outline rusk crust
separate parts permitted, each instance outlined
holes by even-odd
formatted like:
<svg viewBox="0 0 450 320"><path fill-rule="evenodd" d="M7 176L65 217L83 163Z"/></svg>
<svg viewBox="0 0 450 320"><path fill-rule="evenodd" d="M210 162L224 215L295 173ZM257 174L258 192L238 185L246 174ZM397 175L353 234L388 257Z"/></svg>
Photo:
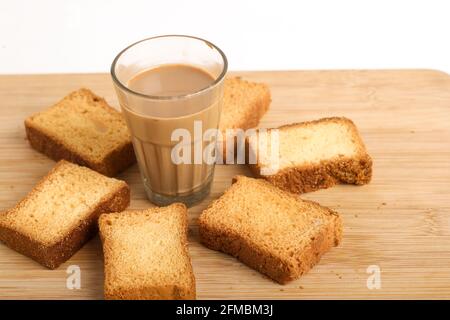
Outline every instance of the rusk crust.
<svg viewBox="0 0 450 320"><path fill-rule="evenodd" d="M366 184L371 181L372 173L372 159L367 155L362 155L358 158L338 158L328 161L322 161L320 164L289 168L282 170L276 174L272 175L261 175L259 166L255 165L249 165L256 177L257 176L265 179L280 188L295 193L305 193L327 188L342 183L360 185Z"/></svg>
<svg viewBox="0 0 450 320"><path fill-rule="evenodd" d="M25 121L26 134L30 144L34 149L44 154L53 160L58 161L63 159L80 165L88 167L104 175L111 177L122 171L130 166L136 161L133 147L131 143L122 146L107 154L102 162L93 162L82 155L73 151L61 141L48 133L41 129L35 128L31 122Z"/></svg>

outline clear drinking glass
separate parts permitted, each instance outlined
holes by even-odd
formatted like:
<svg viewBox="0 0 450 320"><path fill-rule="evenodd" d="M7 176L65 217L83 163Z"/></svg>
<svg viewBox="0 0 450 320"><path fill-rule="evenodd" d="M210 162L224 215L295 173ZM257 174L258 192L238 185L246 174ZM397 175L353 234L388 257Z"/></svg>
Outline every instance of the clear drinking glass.
<svg viewBox="0 0 450 320"><path fill-rule="evenodd" d="M175 202L182 202L189 206L201 200L209 194L214 172L214 163L202 161L199 163L198 155L193 154L198 147L206 148L210 141L204 141L203 134L209 129L217 129L219 124L222 96L223 82L227 69L227 59L223 52L216 46L208 41L195 37L180 35L168 35L146 39L131 45L118 54L112 64L111 73L116 92L132 138L134 148L145 189L149 199L156 204L165 205ZM194 66L207 72L215 79L209 86L199 91L177 96L152 96L133 91L128 86L129 81L137 74L145 70L169 64L180 64ZM191 163L174 163L172 149L181 141L173 139L172 135L178 128L191 135L191 139L183 140L185 146L191 153Z"/></svg>

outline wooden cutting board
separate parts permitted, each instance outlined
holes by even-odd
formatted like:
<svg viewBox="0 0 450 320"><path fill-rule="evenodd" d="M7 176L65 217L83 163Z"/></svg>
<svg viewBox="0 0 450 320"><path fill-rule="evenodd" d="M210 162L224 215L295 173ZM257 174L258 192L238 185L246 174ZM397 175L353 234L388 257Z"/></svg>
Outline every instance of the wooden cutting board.
<svg viewBox="0 0 450 320"><path fill-rule="evenodd" d="M450 77L445 73L429 70L387 70L383 71L300 71L278 72L238 72L246 79L265 82L270 86L273 99L269 112L264 116L261 126L267 127L330 116L345 116L351 118L358 126L374 163L373 181L367 186L344 185L303 195L341 213L344 221L344 238L342 244L325 255L316 267L300 279L286 285L279 285L227 255L206 249L198 242L197 219L201 211L230 185L232 176L236 174L250 174L246 167L236 165L218 166L210 198L189 210L190 228L189 232L190 250L197 282L198 299L223 299L264 298L287 299L328 298L450 298ZM103 96L114 106L118 105L109 75L105 74L0 76L0 211L9 208L28 193L37 182L55 163L29 147L23 125L25 117L54 103L72 90L84 86ZM103 266L100 240L96 237L57 270L49 270L0 244L0 298L79 299L103 299ZM136 165L119 176L130 184L132 192L131 208L144 208L152 206L146 199ZM66 288L67 268L72 265L80 266L81 273L81 288L70 290ZM381 288L367 288L369 265L380 269Z"/></svg>

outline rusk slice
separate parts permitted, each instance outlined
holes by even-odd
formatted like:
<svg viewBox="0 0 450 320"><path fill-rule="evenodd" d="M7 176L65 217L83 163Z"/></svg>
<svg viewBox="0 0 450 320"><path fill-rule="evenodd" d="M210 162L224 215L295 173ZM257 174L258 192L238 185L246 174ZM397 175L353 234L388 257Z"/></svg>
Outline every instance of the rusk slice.
<svg viewBox="0 0 450 320"><path fill-rule="evenodd" d="M187 244L187 210L185 205L178 203L165 207L136 211L128 211L103 215L99 219L100 234L103 243L105 270L104 294L106 299L196 299L195 281Z"/></svg>
<svg viewBox="0 0 450 320"><path fill-rule="evenodd" d="M70 94L53 106L45 110L31 116L25 120L26 133L31 146L40 152L55 160L63 159L86 166L107 176L113 176L125 169L135 162L135 158L130 135L124 119L120 113L108 105L104 99L96 95L87 89L81 89Z"/></svg>
<svg viewBox="0 0 450 320"><path fill-rule="evenodd" d="M90 169L62 160L40 181L28 195L13 208L0 214L0 240L12 249L33 259L52 270L68 259L88 241L97 231L97 220L101 213L125 210L130 201L130 193L128 185L123 181L106 177Z"/></svg>
<svg viewBox="0 0 450 320"><path fill-rule="evenodd" d="M342 236L342 222L340 216L335 212L312 201L301 200L298 196L280 189L262 179L255 179L242 176L236 176L232 185L221 197L213 202L201 215L199 219L199 230L201 242L209 248L227 253L235 257L244 263L282 284L298 278L316 264L324 253L334 246L338 245Z"/></svg>
<svg viewBox="0 0 450 320"><path fill-rule="evenodd" d="M244 80L239 77L230 77L225 80L224 87L224 92L221 117L219 126L222 136L222 140L219 140L219 144L222 144L223 154L223 158L226 159L226 133L227 129L241 129L245 131L246 129L257 127L261 119L268 109L271 101L270 91L267 85L263 83L252 82ZM236 156L236 147L234 144L234 153Z"/></svg>
<svg viewBox="0 0 450 320"><path fill-rule="evenodd" d="M249 166L258 177L264 178L280 188L296 193L304 193L330 187L338 183L344 183L360 185L370 182L372 174L372 160L368 153L355 125L352 121L346 118L333 117L308 122L287 125L274 129L269 129L267 139L268 152L266 156L258 154L258 145L256 139L248 139L249 152L258 162ZM279 148L278 157L271 157L272 148L271 144L273 131L278 130ZM261 170L269 168L273 171L268 173Z"/></svg>

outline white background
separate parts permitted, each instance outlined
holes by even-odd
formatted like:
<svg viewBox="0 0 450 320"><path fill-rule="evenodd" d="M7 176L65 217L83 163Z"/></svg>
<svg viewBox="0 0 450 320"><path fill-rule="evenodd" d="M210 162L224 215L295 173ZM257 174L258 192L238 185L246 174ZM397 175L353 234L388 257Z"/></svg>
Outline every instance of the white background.
<svg viewBox="0 0 450 320"><path fill-rule="evenodd" d="M432 68L450 72L450 1L379 0L375 1L349 0L272 1L196 0L185 1L163 0L159 1L53 0L0 0L0 74L21 73L108 72L113 57L125 46L143 38L164 34L189 34L208 39L223 49L228 56L231 70L363 68Z"/></svg>

